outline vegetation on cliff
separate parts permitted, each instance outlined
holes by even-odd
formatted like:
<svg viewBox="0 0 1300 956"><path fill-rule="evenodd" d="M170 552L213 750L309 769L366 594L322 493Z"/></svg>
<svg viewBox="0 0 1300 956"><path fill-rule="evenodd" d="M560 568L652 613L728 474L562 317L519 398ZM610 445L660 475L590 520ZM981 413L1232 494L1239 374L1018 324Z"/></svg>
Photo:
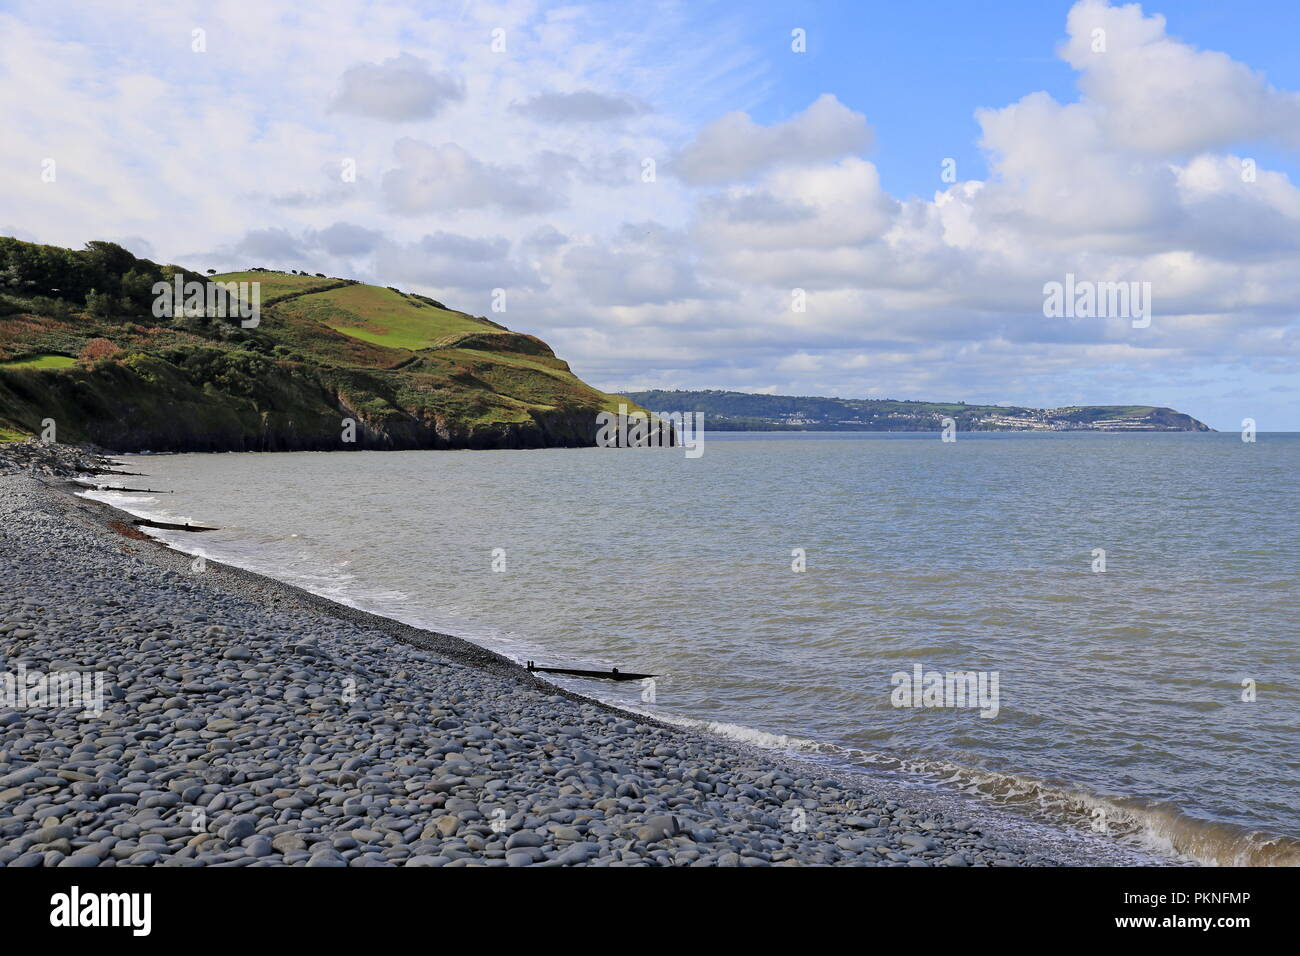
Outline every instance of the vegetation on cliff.
<svg viewBox="0 0 1300 956"><path fill-rule="evenodd" d="M47 419L55 423L57 441L91 442L118 451L580 446L594 444L596 413L617 408L618 399L587 386L541 340L452 309L430 298L339 278L263 270L209 277L217 282L260 282L261 312L257 327L244 328L236 318L154 315L154 283L205 280L196 272L144 260L111 243L91 242L80 252L0 237L0 439L40 434ZM356 422L351 437L344 419Z"/></svg>

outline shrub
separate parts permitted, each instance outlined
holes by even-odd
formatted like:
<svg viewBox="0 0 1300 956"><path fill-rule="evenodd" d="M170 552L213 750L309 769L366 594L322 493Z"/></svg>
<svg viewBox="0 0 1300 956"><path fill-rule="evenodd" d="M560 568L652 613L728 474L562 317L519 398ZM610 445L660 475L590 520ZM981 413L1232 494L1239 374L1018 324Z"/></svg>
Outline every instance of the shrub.
<svg viewBox="0 0 1300 956"><path fill-rule="evenodd" d="M82 349L78 357L83 364L92 364L99 360L113 357L123 351L115 344L106 338L95 338L88 341Z"/></svg>
<svg viewBox="0 0 1300 956"><path fill-rule="evenodd" d="M100 293L93 289L86 295L86 309L95 318L107 319L112 317L116 309L117 304L113 296L107 293Z"/></svg>

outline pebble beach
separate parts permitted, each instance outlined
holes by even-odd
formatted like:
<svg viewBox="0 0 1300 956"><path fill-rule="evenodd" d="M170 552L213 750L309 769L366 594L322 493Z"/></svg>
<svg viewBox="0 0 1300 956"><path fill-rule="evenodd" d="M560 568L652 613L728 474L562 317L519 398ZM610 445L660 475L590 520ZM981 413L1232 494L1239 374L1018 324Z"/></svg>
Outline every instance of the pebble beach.
<svg viewBox="0 0 1300 956"><path fill-rule="evenodd" d="M1005 866L1125 862L1098 858L1092 843L1034 838L1012 817L971 819L883 790L868 779L628 713L556 688L506 658L472 644L339 605L275 580L210 561L202 566L142 534L123 513L77 496L69 478L108 465L85 450L32 444L0 447L0 675L97 675L103 696L99 706L0 701L0 867L201 866Z"/></svg>

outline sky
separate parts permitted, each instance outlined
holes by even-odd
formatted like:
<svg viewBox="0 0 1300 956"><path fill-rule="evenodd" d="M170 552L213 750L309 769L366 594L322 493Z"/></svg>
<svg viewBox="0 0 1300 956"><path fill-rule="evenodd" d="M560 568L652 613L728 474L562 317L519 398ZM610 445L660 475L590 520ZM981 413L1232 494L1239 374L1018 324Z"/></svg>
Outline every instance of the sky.
<svg viewBox="0 0 1300 956"><path fill-rule="evenodd" d="M542 337L585 380L604 389L691 388L1028 405L1147 404L1174 406L1220 429L1300 430L1300 189L1299 5L1280 0L1108 2L761 3L322 2L0 3L0 234L77 248L93 238L118 241L138 255L195 269L294 268L397 286ZM1069 276L1082 283L1134 283L1150 292L1150 322L1125 314L1047 315L1044 288Z"/></svg>

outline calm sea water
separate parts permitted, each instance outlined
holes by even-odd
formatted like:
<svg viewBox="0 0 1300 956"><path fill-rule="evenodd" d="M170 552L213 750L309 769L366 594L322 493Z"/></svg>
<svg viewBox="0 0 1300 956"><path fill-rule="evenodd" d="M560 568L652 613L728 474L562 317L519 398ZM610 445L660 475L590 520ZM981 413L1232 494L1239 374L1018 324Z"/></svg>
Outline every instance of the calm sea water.
<svg viewBox="0 0 1300 956"><path fill-rule="evenodd" d="M141 514L220 525L216 534L169 536L177 545L292 581L338 600L478 641L522 660L656 673L655 704L642 702L643 687L575 682L568 686L641 709L714 724L715 729L962 790L1043 819L1209 862L1300 862L1300 538L1297 534L1300 434L1264 434L1248 445L1235 434L1121 434L963 435L947 444L933 434L710 435L696 460L675 449L187 455L130 458L166 496L105 496ZM991 719L970 708L894 707L892 675L922 670L998 672L999 707ZM804 549L807 571L793 571L794 549Z"/></svg>

